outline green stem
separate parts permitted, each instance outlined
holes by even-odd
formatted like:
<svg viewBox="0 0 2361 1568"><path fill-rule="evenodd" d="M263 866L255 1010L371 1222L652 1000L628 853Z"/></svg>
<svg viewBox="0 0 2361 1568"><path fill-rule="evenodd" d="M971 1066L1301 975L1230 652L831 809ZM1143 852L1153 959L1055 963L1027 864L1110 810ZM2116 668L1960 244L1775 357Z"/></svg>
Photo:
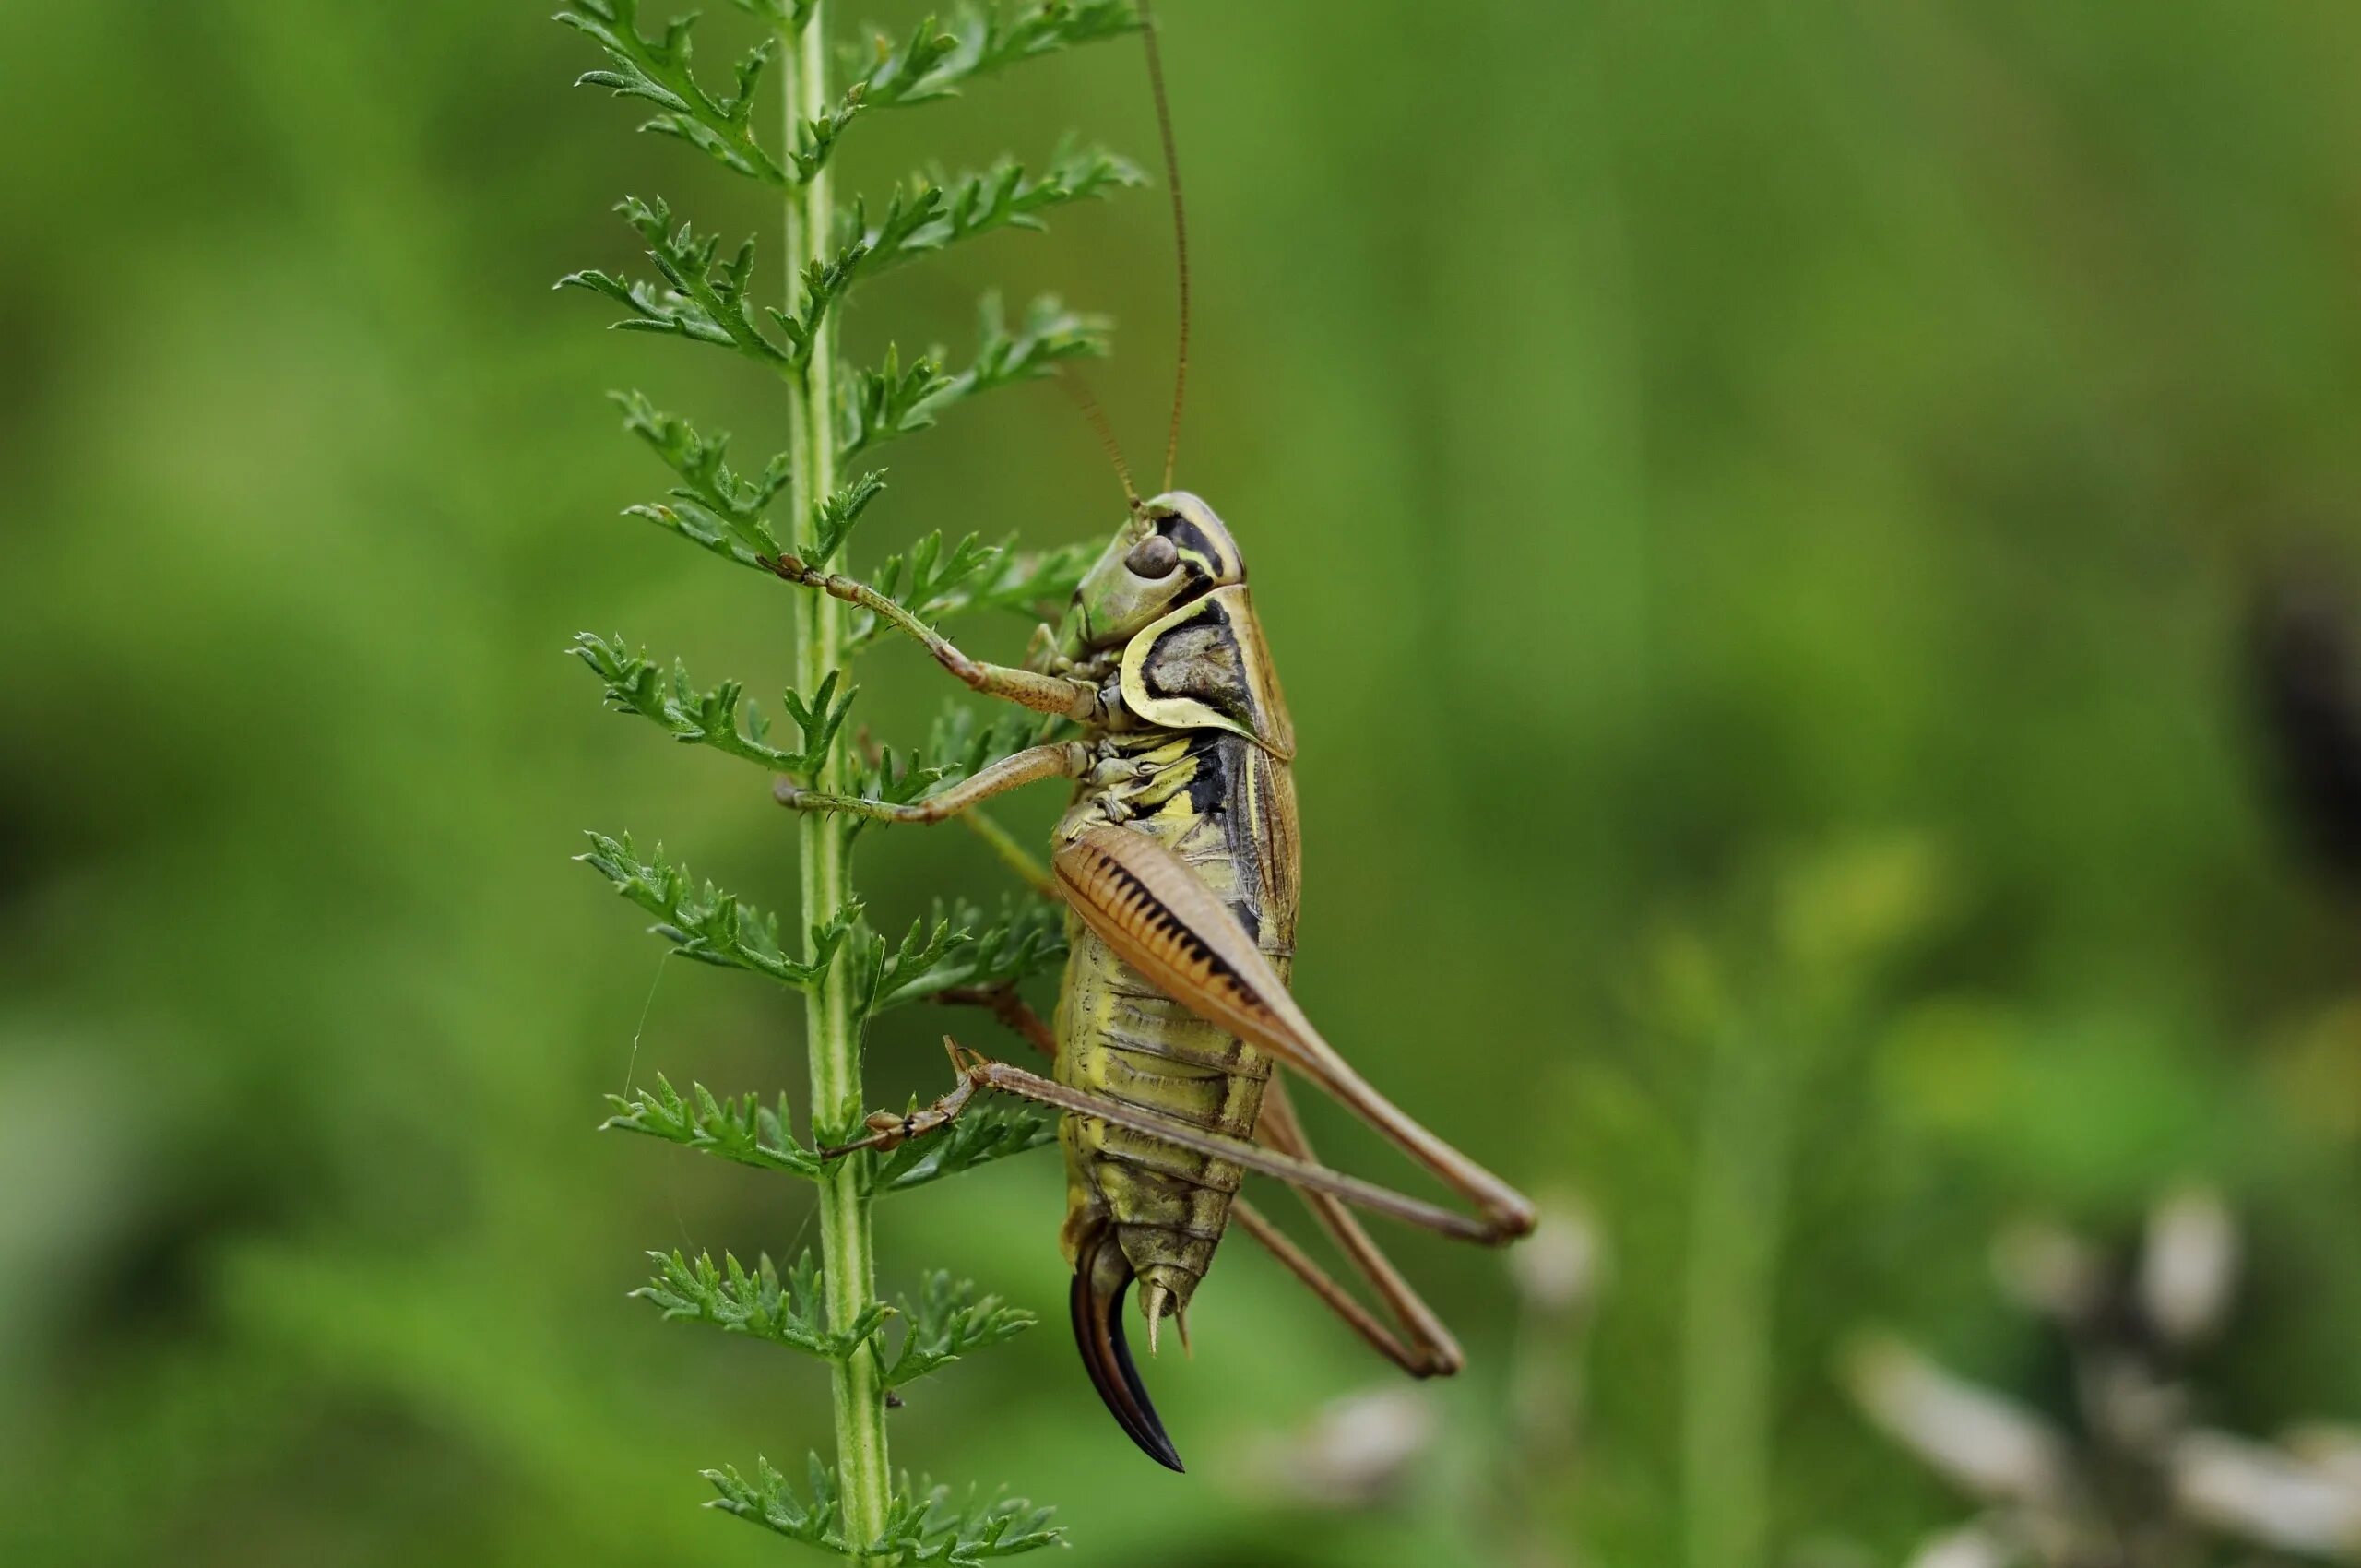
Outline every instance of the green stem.
<svg viewBox="0 0 2361 1568"><path fill-rule="evenodd" d="M875 1541L884 1534L890 1498L883 1384L874 1357L863 1351L834 1365L832 1392L845 1535L855 1542ZM838 1141L860 1122L865 1106L860 1073L860 1039L848 965L836 964L807 996L806 1016L813 1123L821 1141ZM827 1163L817 1188L828 1324L834 1331L846 1331L875 1297L874 1262L866 1185L868 1157L862 1153ZM823 321L807 363L789 385L796 461L792 491L800 532L835 487L836 460L833 416L835 325ZM826 812L798 814L803 921L807 932L846 905L849 891L849 820ZM787 145L791 148L800 118L828 102L824 6L814 4L800 30L783 36ZM826 594L799 594L798 683L810 692L847 663L843 604ZM795 274L825 254L834 230L832 183L825 166L787 203L787 253ZM844 794L848 783L841 747L831 747L812 781L816 791Z"/></svg>
<svg viewBox="0 0 2361 1568"><path fill-rule="evenodd" d="M1691 1209L1684 1302L1682 1443L1688 1563L1693 1568L1760 1568L1768 1561L1774 1304L1790 1159L1792 1082L1776 1048L1726 1024L1710 1064Z"/></svg>

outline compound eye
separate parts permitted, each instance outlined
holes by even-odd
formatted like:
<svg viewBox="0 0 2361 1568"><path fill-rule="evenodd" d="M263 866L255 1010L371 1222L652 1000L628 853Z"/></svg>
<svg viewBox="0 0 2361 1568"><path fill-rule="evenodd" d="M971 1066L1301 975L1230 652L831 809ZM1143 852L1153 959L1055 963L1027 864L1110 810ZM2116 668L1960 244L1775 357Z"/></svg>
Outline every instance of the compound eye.
<svg viewBox="0 0 2361 1568"><path fill-rule="evenodd" d="M1126 568L1135 576L1147 579L1160 579L1170 575L1179 566L1179 552L1172 540L1161 535L1150 535L1133 549L1125 559Z"/></svg>

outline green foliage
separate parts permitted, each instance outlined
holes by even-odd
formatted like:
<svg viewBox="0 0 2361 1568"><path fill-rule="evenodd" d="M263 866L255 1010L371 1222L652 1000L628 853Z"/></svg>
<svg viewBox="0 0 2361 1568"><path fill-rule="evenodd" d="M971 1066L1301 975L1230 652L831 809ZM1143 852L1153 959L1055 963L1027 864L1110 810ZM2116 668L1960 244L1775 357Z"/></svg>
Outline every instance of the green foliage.
<svg viewBox="0 0 2361 1568"><path fill-rule="evenodd" d="M965 903L931 922L915 921L898 951L878 967L869 1010L873 1014L955 990L976 990L1009 986L1061 965L1066 955L1063 911L1057 906L1038 898L1011 897L994 917Z"/></svg>
<svg viewBox="0 0 2361 1568"><path fill-rule="evenodd" d="M1032 1313L1004 1305L997 1296L979 1293L972 1280L954 1281L946 1272L933 1271L923 1277L918 1297L896 1300L905 1326L892 1358L884 1363L884 1379L887 1388L899 1388L955 1360L967 1352L1010 1339L1038 1321Z"/></svg>
<svg viewBox="0 0 2361 1568"><path fill-rule="evenodd" d="M575 858L607 877L620 894L659 918L653 930L676 944L682 955L705 963L761 973L802 991L817 984L859 918L858 906L840 910L810 928L813 957L808 962L789 958L779 944L777 917L749 909L708 881L698 885L685 867L667 861L659 845L649 861L641 861L629 834L620 840L591 833L592 849Z"/></svg>
<svg viewBox="0 0 2361 1568"><path fill-rule="evenodd" d="M1035 742L1037 722L1026 715L1010 715L980 723L972 706L954 702L938 716L925 745L902 754L883 747L865 756L856 780L859 792L871 798L902 804L915 802L977 773L997 760ZM856 823L856 833L866 823Z"/></svg>
<svg viewBox="0 0 2361 1568"><path fill-rule="evenodd" d="M732 172L773 184L786 184L787 176L750 128L756 87L775 53L776 41L768 38L747 53L736 68L734 89L724 98L712 97L697 84L690 66L692 16L675 18L657 39L643 37L637 30L637 0L568 0L555 19L587 33L606 51L613 68L585 73L577 85L606 87L618 96L639 98L657 104L660 112L641 128L679 137L710 155Z"/></svg>
<svg viewBox="0 0 2361 1568"><path fill-rule="evenodd" d="M1015 160L1002 159L982 172L972 172L949 179L915 173L894 189L874 226L867 221L865 202L855 197L841 220L837 266L841 269L840 289L858 276L878 273L1002 228L1041 229L1041 215L1054 208L1145 184L1145 176L1131 162L1098 148L1060 148L1043 172L1033 176Z"/></svg>
<svg viewBox="0 0 2361 1568"><path fill-rule="evenodd" d="M841 1491L835 1470L813 1454L808 1459L808 1496L799 1496L788 1479L764 1458L758 1457L755 1478L750 1483L732 1467L703 1473L719 1495L709 1505L762 1526L789 1538L849 1558L862 1553L844 1530Z"/></svg>
<svg viewBox="0 0 2361 1568"><path fill-rule="evenodd" d="M937 530L922 537L908 553L889 553L876 573L871 586L922 621L934 625L976 609L995 609L1035 617L1070 595L1097 552L1097 545L1081 544L1029 553L1017 552L1013 540L989 545L972 532L947 545L943 534ZM871 611L857 609L850 618L849 639L856 648L872 642L888 629L886 621Z"/></svg>
<svg viewBox="0 0 2361 1568"><path fill-rule="evenodd" d="M869 1190L875 1195L911 1191L943 1178L957 1175L1005 1158L1019 1156L1056 1141L1058 1134L1056 1116L1029 1105L993 1100L973 1105L945 1129L929 1137L907 1142L872 1164Z"/></svg>
<svg viewBox="0 0 2361 1568"><path fill-rule="evenodd" d="M948 28L939 28L931 17L919 24L899 46L880 37L872 63L858 80L864 101L875 107L899 107L921 104L955 94L963 83L1062 49L1116 37L1139 28L1137 18L1128 0L1041 0L1009 16L999 4L986 7L962 6Z"/></svg>
<svg viewBox="0 0 2361 1568"><path fill-rule="evenodd" d="M1038 177L1008 159L944 184L927 175L914 175L894 190L874 227L866 223L864 204L857 197L846 213L837 251L804 268L801 309L764 306L759 313L785 342L766 334L749 298L756 248L751 237L723 258L718 237L674 221L668 202L627 197L616 208L646 244L662 282L628 279L599 269L578 270L560 279L558 286L587 290L621 304L631 314L613 325L619 329L654 332L724 347L776 370L798 373L810 362L813 343L843 295L860 279L1003 228L1039 229L1046 210L1144 183L1136 167L1102 150L1062 151ZM1069 342L1084 327L1065 323L1057 335Z"/></svg>
<svg viewBox="0 0 2361 1568"><path fill-rule="evenodd" d="M679 660L667 671L641 655L627 652L620 641L586 633L578 635L572 651L604 682L609 706L650 719L682 743L706 745L776 771L806 777L816 770L841 729L857 692L850 688L838 695L836 674L832 671L809 700L789 688L782 694L782 705L802 735L802 746L791 752L768 743L769 723L742 695L742 685L732 680L708 691L698 690Z"/></svg>
<svg viewBox="0 0 2361 1568"><path fill-rule="evenodd" d="M815 566L825 565L832 559L868 506L884 488L882 473L867 470L837 487L815 508L810 547L802 553Z"/></svg>
<svg viewBox="0 0 2361 1568"><path fill-rule="evenodd" d="M765 1253L752 1272L727 1253L719 1265L702 1253L692 1263L680 1252L648 1253L658 1271L653 1280L631 1294L656 1306L666 1319L702 1322L828 1360L842 1360L860 1351L891 1314L883 1303L870 1302L846 1328L834 1331L825 1326L821 1269L808 1248L783 1277Z"/></svg>
<svg viewBox="0 0 2361 1568"><path fill-rule="evenodd" d="M817 1154L798 1143L790 1131L786 1097L781 1093L774 1106L764 1106L753 1093L733 1099L718 1099L701 1084L693 1084L691 1099L685 1100L660 1074L656 1090L608 1098L613 1112L600 1129L640 1133L742 1164L808 1177L817 1175L821 1165Z"/></svg>
<svg viewBox="0 0 2361 1568"><path fill-rule="evenodd" d="M767 523L767 509L790 480L789 456L775 454L757 478L748 479L734 472L724 460L730 435L702 436L687 420L657 410L642 395L633 392L614 395L625 412L625 428L647 442L683 482L668 493L675 505L635 506L626 514L646 517L743 564L762 569L761 557L777 555L780 548Z"/></svg>
<svg viewBox="0 0 2361 1568"><path fill-rule="evenodd" d="M719 1495L709 1504L791 1538L843 1556L965 1568L1058 1544L1061 1533L1050 1525L1051 1510L1034 1508L1026 1500L996 1495L979 1502L973 1494L955 1505L950 1488L921 1483L914 1490L905 1479L896 1489L884 1532L873 1541L857 1546L847 1538L841 1526L841 1488L835 1470L814 1455L808 1460L807 1496L799 1496L792 1485L766 1460L758 1458L755 1477L750 1482L733 1467L704 1473Z"/></svg>
<svg viewBox="0 0 2361 1568"><path fill-rule="evenodd" d="M700 235L686 221L675 226L668 202L627 197L616 208L643 240L663 282L631 281L595 268L568 274L556 286L588 290L622 304L633 314L613 325L617 329L656 332L729 348L774 369L799 366L809 354L809 335L783 313L771 309L765 313L788 330L792 350L775 345L757 324L749 294L756 248L751 237L722 260L718 235Z"/></svg>
<svg viewBox="0 0 2361 1568"><path fill-rule="evenodd" d="M880 368L850 373L842 392L840 452L848 457L891 439L931 428L944 408L979 393L1051 374L1059 361L1104 355L1108 351L1106 318L1068 312L1053 296L1034 300L1019 330L1010 333L998 294L988 294L980 304L977 350L967 370L948 374L940 350L921 357L905 370L891 348Z"/></svg>

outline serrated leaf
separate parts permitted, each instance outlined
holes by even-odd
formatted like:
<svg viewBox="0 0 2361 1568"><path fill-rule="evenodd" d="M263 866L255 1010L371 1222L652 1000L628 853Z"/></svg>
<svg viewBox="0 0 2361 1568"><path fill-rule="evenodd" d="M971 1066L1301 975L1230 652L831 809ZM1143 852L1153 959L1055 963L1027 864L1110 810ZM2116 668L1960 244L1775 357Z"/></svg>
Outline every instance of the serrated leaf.
<svg viewBox="0 0 2361 1568"><path fill-rule="evenodd" d="M884 1303L871 1302L844 1331L827 1328L820 1267L808 1248L783 1277L765 1253L751 1271L728 1253L719 1265L706 1253L690 1261L681 1252L648 1253L658 1271L651 1282L630 1294L655 1305L668 1320L697 1321L793 1348L827 1360L842 1361L860 1350L891 1314Z"/></svg>
<svg viewBox="0 0 2361 1568"><path fill-rule="evenodd" d="M773 1106L764 1106L756 1095L718 1099L701 1084L693 1084L691 1096L684 1099L660 1074L656 1089L608 1097L612 1112L600 1130L633 1131L746 1165L811 1177L820 1174L818 1155L798 1143L789 1128L787 1102L783 1093Z"/></svg>
<svg viewBox="0 0 2361 1568"><path fill-rule="evenodd" d="M1118 37L1138 29L1139 21L1129 0L1043 0L1009 13L1002 6L959 7L948 26L938 26L931 17L898 44L879 37L861 81L872 101L882 107L905 107L929 102L955 93L964 83L1070 47Z"/></svg>
<svg viewBox="0 0 2361 1568"><path fill-rule="evenodd" d="M1038 615L1070 597L1099 547L1082 543L1028 554L1015 551L1013 538L990 545L973 532L947 544L940 530L922 537L908 553L888 554L872 577L874 590L931 625L976 609L988 608ZM857 609L848 622L848 641L855 648L865 646L887 630L887 623L873 612Z"/></svg>
<svg viewBox="0 0 2361 1568"><path fill-rule="evenodd" d="M950 1568L979 1568L979 1564L1061 1544L1062 1532L1051 1524L1053 1510L1035 1507L1026 1499L998 1493L981 1498L971 1489L964 1500L955 1503L951 1488L920 1482L914 1490L906 1477L897 1484L881 1547L899 1553L903 1563L939 1563Z"/></svg>
<svg viewBox="0 0 2361 1568"><path fill-rule="evenodd" d="M789 1538L846 1558L967 1568L1058 1543L1051 1510L1035 1508L1025 1499L998 1494L980 1499L972 1491L955 1503L950 1488L897 1478L889 1502L884 1530L875 1541L857 1546L846 1537L840 1522L843 1490L835 1469L812 1454L801 1491L763 1457L751 1481L733 1467L702 1472L718 1495L707 1504Z"/></svg>
<svg viewBox="0 0 2361 1568"><path fill-rule="evenodd" d="M905 1192L1057 1142L1057 1116L1028 1105L990 1101L972 1107L939 1133L905 1143L872 1163L869 1190L875 1195Z"/></svg>
<svg viewBox="0 0 2361 1568"><path fill-rule="evenodd" d="M811 532L811 540L804 553L808 562L813 566L825 566L836 553L871 503L886 488L881 471L865 471L839 486L816 507Z"/></svg>
<svg viewBox="0 0 2361 1568"><path fill-rule="evenodd" d="M809 1457L808 1497L801 1494L765 1458L758 1456L755 1477L750 1481L732 1467L702 1472L718 1495L706 1504L799 1541L847 1557L860 1555L842 1531L840 1504L842 1493L834 1470L813 1455Z"/></svg>
<svg viewBox="0 0 2361 1568"><path fill-rule="evenodd" d="M758 475L742 476L727 464L728 433L704 436L686 418L663 412L636 391L612 395L624 414L625 430L643 440L682 481L668 495L696 523L695 541L756 569L768 571L764 558L777 556L780 548L767 520L767 511L792 478L789 453L774 454Z"/></svg>
<svg viewBox="0 0 2361 1568"><path fill-rule="evenodd" d="M839 394L839 451L846 458L894 438L931 428L945 408L985 391L1046 376L1063 360L1106 355L1110 325L1106 318L1069 312L1051 295L1034 300L1019 330L1009 331L999 297L992 293L980 303L977 350L967 368L955 374L947 373L940 351L930 352L904 370L894 348L878 369L848 372Z"/></svg>
<svg viewBox="0 0 2361 1568"><path fill-rule="evenodd" d="M875 225L868 224L864 205L856 199L844 216L840 242L844 254L859 253L855 266L861 274L873 274L1001 228L1042 228L1041 214L1051 208L1145 183L1144 174L1127 160L1104 150L1060 148L1042 173L1031 175L1014 160L1002 160L984 171L967 173L947 181L926 175L914 176L894 191Z"/></svg>
<svg viewBox="0 0 2361 1568"><path fill-rule="evenodd" d="M832 749L858 692L849 687L837 695L838 673L831 671L810 700L789 688L782 694L782 705L801 735L803 744L791 751L769 743L770 725L735 681L700 691L679 660L667 669L627 648L621 639L580 633L569 650L602 680L610 707L647 718L682 743L706 745L773 771L807 778L818 771Z"/></svg>
<svg viewBox="0 0 2361 1568"><path fill-rule="evenodd" d="M641 128L678 137L699 148L733 172L772 185L785 185L789 177L751 129L751 118L759 79L775 54L777 39L765 39L741 60L734 73L734 90L718 99L699 85L691 67L693 16L674 19L657 39L639 33L637 0L566 0L554 18L588 35L604 50L613 68L586 73L578 82L654 103L660 112Z"/></svg>
<svg viewBox="0 0 2361 1568"><path fill-rule="evenodd" d="M629 835L620 840L591 833L592 849L575 858L605 875L620 894L659 919L654 930L677 945L683 956L706 963L759 972L800 990L810 990L824 977L860 915L857 900L812 930L812 960L789 959L779 944L777 918L748 907L708 882L698 885L685 867L668 861L659 844L649 861L642 862Z"/></svg>
<svg viewBox="0 0 2361 1568"><path fill-rule="evenodd" d="M697 234L687 222L674 226L669 204L660 198L650 203L628 196L616 208L646 243L662 281L629 280L598 270L578 271L561 279L556 287L586 289L623 304L632 315L614 324L619 329L650 331L726 347L773 368L795 368L809 356L809 340L795 341L786 350L772 341L756 324L748 295L755 247L751 237L726 259L720 257L718 236Z"/></svg>
<svg viewBox="0 0 2361 1568"><path fill-rule="evenodd" d="M933 1271L923 1277L917 1296L897 1298L903 1328L893 1357L882 1362L881 1372L886 1388L899 1387L951 1363L968 1352L1010 1339L1038 1321L1032 1313L1004 1304L997 1295L980 1294L972 1280L954 1280L947 1272Z"/></svg>

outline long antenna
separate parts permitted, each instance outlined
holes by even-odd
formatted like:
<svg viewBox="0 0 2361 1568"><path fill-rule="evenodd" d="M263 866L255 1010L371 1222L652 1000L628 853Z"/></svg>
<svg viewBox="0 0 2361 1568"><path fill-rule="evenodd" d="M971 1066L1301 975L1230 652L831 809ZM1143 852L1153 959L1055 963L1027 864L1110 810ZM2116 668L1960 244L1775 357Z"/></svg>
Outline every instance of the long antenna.
<svg viewBox="0 0 2361 1568"><path fill-rule="evenodd" d="M1191 319L1191 298L1186 221L1180 176L1158 40L1150 0L1138 0L1138 10L1144 31L1145 48L1164 156L1174 223L1178 280L1178 339L1173 401L1169 430L1163 488L1169 491L1173 481L1187 381Z"/></svg>
<svg viewBox="0 0 2361 1568"><path fill-rule="evenodd" d="M1142 503L1114 432L1104 410L1087 385L1070 364L1056 365L1056 378L1092 426L1123 488L1130 510L1136 515L1142 509Z"/></svg>

